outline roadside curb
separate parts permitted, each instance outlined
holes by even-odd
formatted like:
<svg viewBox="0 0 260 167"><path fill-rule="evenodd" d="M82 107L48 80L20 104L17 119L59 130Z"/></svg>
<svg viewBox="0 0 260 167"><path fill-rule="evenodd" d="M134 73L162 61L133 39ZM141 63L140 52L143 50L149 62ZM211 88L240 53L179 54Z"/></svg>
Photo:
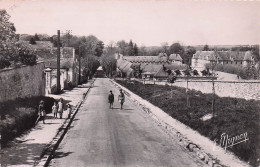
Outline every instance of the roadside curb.
<svg viewBox="0 0 260 167"><path fill-rule="evenodd" d="M192 142L184 133L184 135L180 129L176 128L172 122L179 122L170 116L161 109L155 106L146 100L140 97L123 86L117 83L114 80L110 79L111 83L115 85L117 87L123 90L124 93L134 102L138 104L140 108L148 114L152 119L154 121L160 126L162 127L163 131L167 133L168 135L176 138L177 135L178 140L178 144L184 148L184 149L194 153L198 158L206 164L211 167L237 166L247 166L249 165L245 163L241 161L241 162L236 159L233 159L233 153L225 154L227 156L232 155L230 157L222 161L222 159L220 158L216 158L216 156L207 152L204 149L206 148L200 146L194 141ZM181 123L177 123L182 125L182 127L190 129L196 133L198 132L196 132L187 126ZM222 150L223 149L216 145L214 145L214 149L218 150ZM231 159L236 161L235 164L231 164L233 163L226 160L231 160ZM158 115L159 112L162 115Z"/></svg>
<svg viewBox="0 0 260 167"><path fill-rule="evenodd" d="M95 81L94 79L90 86L84 94L83 92L82 98L77 104L74 109L73 109L71 118L66 119L59 129L58 130L56 135L43 151L42 155L41 156L40 162L36 165L34 166L41 167L47 167L53 157L53 155L61 142L63 139L68 130L76 115L83 102L86 100L86 97L92 86Z"/></svg>

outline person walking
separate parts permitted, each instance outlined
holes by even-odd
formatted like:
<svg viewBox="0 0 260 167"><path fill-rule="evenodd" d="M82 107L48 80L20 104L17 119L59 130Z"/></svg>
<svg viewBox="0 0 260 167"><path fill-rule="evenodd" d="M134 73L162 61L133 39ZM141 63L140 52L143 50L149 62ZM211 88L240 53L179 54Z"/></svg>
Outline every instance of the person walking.
<svg viewBox="0 0 260 167"><path fill-rule="evenodd" d="M61 97L60 100L58 104L58 111L60 119L62 119L62 116L64 108L63 100Z"/></svg>
<svg viewBox="0 0 260 167"><path fill-rule="evenodd" d="M125 100L125 97L123 93L122 89L120 89L120 93L118 97L118 100L120 104L120 109L123 109L123 104Z"/></svg>
<svg viewBox="0 0 260 167"><path fill-rule="evenodd" d="M70 118L71 117L72 107L70 104L67 104L67 110L68 118Z"/></svg>
<svg viewBox="0 0 260 167"><path fill-rule="evenodd" d="M44 106L44 102L45 101L41 100L38 108L38 117L35 124L37 124L41 118L43 122L44 125L45 123L45 118L46 114Z"/></svg>
<svg viewBox="0 0 260 167"><path fill-rule="evenodd" d="M114 99L114 95L112 91L113 90L110 90L110 94L108 96L108 100L110 104L110 108L114 109L113 108Z"/></svg>
<svg viewBox="0 0 260 167"><path fill-rule="evenodd" d="M54 101L54 105L52 107L52 112L54 116L54 119L57 119L58 107L57 103L58 102Z"/></svg>

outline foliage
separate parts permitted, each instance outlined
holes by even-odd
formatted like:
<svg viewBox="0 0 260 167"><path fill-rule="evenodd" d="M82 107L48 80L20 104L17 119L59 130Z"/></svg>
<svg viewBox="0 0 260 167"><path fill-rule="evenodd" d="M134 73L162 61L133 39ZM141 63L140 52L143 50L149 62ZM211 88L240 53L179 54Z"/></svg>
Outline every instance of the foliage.
<svg viewBox="0 0 260 167"><path fill-rule="evenodd" d="M31 53L28 51L22 51L19 53L20 61L21 63L27 65L31 65L31 66L36 64L37 62L37 58L35 54Z"/></svg>
<svg viewBox="0 0 260 167"><path fill-rule="evenodd" d="M193 74L194 76L198 76L199 74L197 70L193 70Z"/></svg>
<svg viewBox="0 0 260 167"><path fill-rule="evenodd" d="M196 53L196 49L193 47L189 46L185 49L185 53L183 57L182 56L183 60L184 63L189 65L190 67L191 63L192 56Z"/></svg>
<svg viewBox="0 0 260 167"><path fill-rule="evenodd" d="M161 49L162 53L167 53L169 47L167 42L163 42L162 44L161 42Z"/></svg>
<svg viewBox="0 0 260 167"><path fill-rule="evenodd" d="M123 40L117 42L117 46L119 50L119 54L120 53L124 55L128 54L127 53L128 45L128 43L127 43Z"/></svg>
<svg viewBox="0 0 260 167"><path fill-rule="evenodd" d="M88 77L92 77L92 76L96 71L97 69L100 65L100 63L97 57L93 55L88 55L87 57L83 57L82 62L82 66L86 72L85 75L86 79Z"/></svg>
<svg viewBox="0 0 260 167"><path fill-rule="evenodd" d="M138 56L138 48L136 42L134 45L133 52L134 50L134 55L137 56Z"/></svg>
<svg viewBox="0 0 260 167"><path fill-rule="evenodd" d="M172 53L177 54L178 54L182 56L183 56L183 55L185 51L183 47L182 47L180 43L173 43L169 48L169 54L174 54Z"/></svg>
<svg viewBox="0 0 260 167"><path fill-rule="evenodd" d="M130 43L129 41L127 52L128 56L134 56L134 46L132 40L130 40Z"/></svg>
<svg viewBox="0 0 260 167"><path fill-rule="evenodd" d="M95 52L94 55L98 57L100 57L103 53L104 45L102 41L98 41L96 44L95 48Z"/></svg>
<svg viewBox="0 0 260 167"><path fill-rule="evenodd" d="M207 44L205 46L204 44L203 51L209 51L209 47Z"/></svg>
<svg viewBox="0 0 260 167"><path fill-rule="evenodd" d="M16 30L13 23L9 22L10 17L5 10L0 10L0 60L0 69L4 68L21 63L27 65L34 65L36 62L36 56L25 47L18 43L17 35L15 33Z"/></svg>
<svg viewBox="0 0 260 167"><path fill-rule="evenodd" d="M206 76L211 75L211 74L208 70L204 70L200 72L203 74L201 75Z"/></svg>
<svg viewBox="0 0 260 167"><path fill-rule="evenodd" d="M36 42L34 38L31 38L29 42L29 44L34 45L36 45Z"/></svg>
<svg viewBox="0 0 260 167"><path fill-rule="evenodd" d="M0 57L0 69L3 69L8 67L12 64L10 62L2 57Z"/></svg>
<svg viewBox="0 0 260 167"><path fill-rule="evenodd" d="M182 75L181 74L180 70L175 70L176 76Z"/></svg>
<svg viewBox="0 0 260 167"><path fill-rule="evenodd" d="M40 39L38 35L37 36L37 32L34 36L34 41L40 41Z"/></svg>
<svg viewBox="0 0 260 167"><path fill-rule="evenodd" d="M13 51L15 49L15 45L16 41L17 41L15 32L16 30L14 26L14 24L9 21L10 17L10 15L5 11L7 10L0 10L0 58L2 62L2 67L4 68L10 65L8 65L8 64L15 60L17 55L14 54Z"/></svg>
<svg viewBox="0 0 260 167"><path fill-rule="evenodd" d="M186 70L183 71L185 76L191 76L190 71L186 69Z"/></svg>
<svg viewBox="0 0 260 167"><path fill-rule="evenodd" d="M116 71L117 66L117 62L114 56L112 55L114 54L105 54L107 55L103 55L101 58L101 65L104 71L108 77L112 77L114 75L112 75L114 71Z"/></svg>
<svg viewBox="0 0 260 167"><path fill-rule="evenodd" d="M176 119L202 134L212 140L217 139L219 144L222 133L225 133L232 137L247 132L248 134L249 142L239 144L228 149L245 161L250 163L253 166L260 166L258 159L260 155L260 132L259 130L260 126L259 122L260 116L259 109L260 111L260 101L239 99L238 98L222 97L215 96L215 108L217 112L214 121L212 120L202 121L201 118L206 115L211 113L211 106L212 94L204 94L199 91L191 90L189 91L190 103L190 108L186 108L186 92L185 88L154 85L147 85L143 88L142 84L134 81L134 85L125 81L116 81L143 98L149 101L163 110L175 119ZM172 92L173 96L172 98L169 92Z"/></svg>

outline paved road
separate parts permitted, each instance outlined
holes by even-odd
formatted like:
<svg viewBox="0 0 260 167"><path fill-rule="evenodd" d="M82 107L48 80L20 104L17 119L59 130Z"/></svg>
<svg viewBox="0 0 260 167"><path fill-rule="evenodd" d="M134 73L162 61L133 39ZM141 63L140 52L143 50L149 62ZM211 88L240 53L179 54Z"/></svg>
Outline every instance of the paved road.
<svg viewBox="0 0 260 167"><path fill-rule="evenodd" d="M120 110L117 100L114 105L115 109L109 109L107 97L109 90L112 90L117 98L119 92L117 88L113 86L107 78L101 78L96 80L94 86L90 91L86 101L81 107L72 124L70 129L57 150L52 161L51 160L50 166L72 167L89 166L153 166L173 166L177 167L188 166L201 166L205 165L178 145L176 141L171 139L166 133L162 131L160 127L154 122L134 103L127 98L123 110Z"/></svg>

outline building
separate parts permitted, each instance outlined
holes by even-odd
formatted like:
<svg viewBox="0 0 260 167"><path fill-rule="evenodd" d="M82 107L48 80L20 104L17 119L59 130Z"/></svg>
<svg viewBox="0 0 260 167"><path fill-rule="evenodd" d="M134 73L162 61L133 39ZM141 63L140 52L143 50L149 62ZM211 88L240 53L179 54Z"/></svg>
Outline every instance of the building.
<svg viewBox="0 0 260 167"><path fill-rule="evenodd" d="M180 55L178 54L172 54L169 56L165 53L161 53L157 56L124 56L120 54L116 54L115 57L118 61L118 59L122 59L130 62L134 64L158 64L156 65L165 64L182 64L182 59Z"/></svg>
<svg viewBox="0 0 260 167"><path fill-rule="evenodd" d="M179 54L172 54L169 56L169 60L168 61L172 64L176 64L180 65L183 64L183 60Z"/></svg>
<svg viewBox="0 0 260 167"><path fill-rule="evenodd" d="M192 67L196 69L202 70L205 69L206 64L214 62L218 64L219 64L228 65L226 64L242 66L244 67L248 65L252 65L255 64L254 58L251 51L242 52L234 51L198 51L193 55L192 60Z"/></svg>

